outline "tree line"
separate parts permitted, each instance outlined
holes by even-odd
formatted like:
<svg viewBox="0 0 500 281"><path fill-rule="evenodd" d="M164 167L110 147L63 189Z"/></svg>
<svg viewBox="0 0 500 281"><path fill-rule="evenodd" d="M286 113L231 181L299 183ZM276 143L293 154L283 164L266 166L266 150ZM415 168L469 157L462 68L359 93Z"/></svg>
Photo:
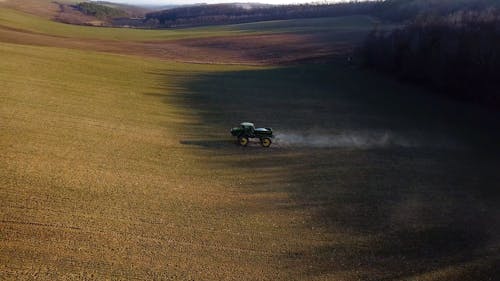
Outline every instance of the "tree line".
<svg viewBox="0 0 500 281"><path fill-rule="evenodd" d="M128 14L122 10L104 5L88 2L82 2L75 5L74 7L84 14L92 16L102 20L124 17L128 17Z"/></svg>
<svg viewBox="0 0 500 281"><path fill-rule="evenodd" d="M324 4L272 5L254 4L250 3L246 4L225 4L199 5L182 7L161 11L146 14L145 21L146 24L153 27L168 27L229 24L248 22L275 20L281 20L301 18L329 17L353 15L366 14L377 4L373 2L350 2L348 3Z"/></svg>
<svg viewBox="0 0 500 281"><path fill-rule="evenodd" d="M496 0L386 0L376 2L370 15L392 22L402 22L411 21L422 16L447 16L451 14L463 11L472 11L479 12L493 7L500 8L500 1Z"/></svg>
<svg viewBox="0 0 500 281"><path fill-rule="evenodd" d="M363 48L363 55L366 66L393 73L406 80L430 86L439 92L460 99L493 105L500 106L500 9L493 6L485 9L468 9L457 10L445 16L434 13L421 14L402 28L389 32L374 30L367 38Z"/></svg>
<svg viewBox="0 0 500 281"><path fill-rule="evenodd" d="M357 15L366 15L373 16L385 21L396 22L405 22L413 20L419 16L431 14L437 16L445 16L462 10L475 11L481 11L490 7L500 7L500 1L495 0L382 0L380 1L356 1L332 3L299 4L283 5L243 4L239 3L185 6L146 14L145 18L143 23L151 27L161 27L166 28L171 27L205 25L225 24L272 20L282 20L300 18L331 17Z"/></svg>

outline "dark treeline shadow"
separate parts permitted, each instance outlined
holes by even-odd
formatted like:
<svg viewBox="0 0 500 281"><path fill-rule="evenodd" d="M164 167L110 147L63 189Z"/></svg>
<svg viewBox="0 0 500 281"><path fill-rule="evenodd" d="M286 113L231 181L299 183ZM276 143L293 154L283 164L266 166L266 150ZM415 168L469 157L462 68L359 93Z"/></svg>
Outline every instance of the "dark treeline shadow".
<svg viewBox="0 0 500 281"><path fill-rule="evenodd" d="M424 94L419 90L376 73L338 64L324 64L231 72L205 73L185 80L180 95L164 95L165 102L173 103L195 112L203 121L186 128L192 133L180 144L198 147L213 155L208 166L218 169L237 168L240 175L252 175L239 187L246 192L264 193L287 192L294 204L269 206L273 208L312 214L306 225L330 234L347 233L357 242L338 239L317 247L292 249L286 256L276 255L280 262L302 274L314 276L340 271L355 272L363 280L391 280L414 277L444 269L457 270L459 280L488 280L499 273L495 266L499 259L497 249L499 233L498 206L499 159L492 154L499 152L490 144L500 139L497 133L490 131L496 125L486 122L491 118L461 104ZM430 140L438 133L452 139L460 139L464 147L389 147L367 149L294 147L283 149L238 148L229 140L228 129L242 121L253 121L258 126L272 126L276 132L291 131L298 133L316 131L335 137L335 132L378 129L387 129L397 134L416 131ZM170 87L166 78L165 88Z"/></svg>
<svg viewBox="0 0 500 281"><path fill-rule="evenodd" d="M433 14L423 14L403 28L390 32L373 31L368 37L363 48L364 60L367 65L376 69L393 73L402 79L427 86L446 96L474 103L480 103L498 110L500 106L500 81L498 77L500 70L500 9L486 9L481 11L465 10L444 16L437 16Z"/></svg>

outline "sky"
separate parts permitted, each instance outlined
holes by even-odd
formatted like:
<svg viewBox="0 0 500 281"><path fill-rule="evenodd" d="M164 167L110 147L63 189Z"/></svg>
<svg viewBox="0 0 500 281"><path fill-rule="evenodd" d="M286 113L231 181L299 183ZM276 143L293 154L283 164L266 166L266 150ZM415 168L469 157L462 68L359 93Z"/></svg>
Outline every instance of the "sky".
<svg viewBox="0 0 500 281"><path fill-rule="evenodd" d="M181 4L208 3L206 4L223 3L246 2L253 2L275 4L302 3L317 2L322 2L324 1L312 0L106 0L109 2L123 3L130 4L137 4L158 5ZM340 2L343 0L331 0L327 2Z"/></svg>

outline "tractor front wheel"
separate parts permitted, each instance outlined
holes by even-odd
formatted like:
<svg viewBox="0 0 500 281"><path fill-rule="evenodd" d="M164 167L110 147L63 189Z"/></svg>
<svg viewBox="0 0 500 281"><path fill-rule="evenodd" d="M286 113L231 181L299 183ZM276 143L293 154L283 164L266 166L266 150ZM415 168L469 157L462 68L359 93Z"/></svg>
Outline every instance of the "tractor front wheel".
<svg viewBox="0 0 500 281"><path fill-rule="evenodd" d="M270 146L272 142L270 138L262 138L261 141L261 145L264 147L268 147Z"/></svg>
<svg viewBox="0 0 500 281"><path fill-rule="evenodd" d="M249 142L249 139L246 137L239 137L238 141L241 146L247 146Z"/></svg>

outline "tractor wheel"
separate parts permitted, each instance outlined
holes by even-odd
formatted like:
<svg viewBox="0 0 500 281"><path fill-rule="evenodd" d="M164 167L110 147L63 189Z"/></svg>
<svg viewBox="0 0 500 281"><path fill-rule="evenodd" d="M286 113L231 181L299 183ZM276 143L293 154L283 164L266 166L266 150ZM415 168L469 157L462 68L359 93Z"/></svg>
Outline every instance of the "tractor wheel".
<svg viewBox="0 0 500 281"><path fill-rule="evenodd" d="M270 138L262 138L261 141L261 145L264 147L268 147L270 146L272 142Z"/></svg>
<svg viewBox="0 0 500 281"><path fill-rule="evenodd" d="M238 140L239 144L242 146L247 146L249 142L249 139L246 137L240 137Z"/></svg>

